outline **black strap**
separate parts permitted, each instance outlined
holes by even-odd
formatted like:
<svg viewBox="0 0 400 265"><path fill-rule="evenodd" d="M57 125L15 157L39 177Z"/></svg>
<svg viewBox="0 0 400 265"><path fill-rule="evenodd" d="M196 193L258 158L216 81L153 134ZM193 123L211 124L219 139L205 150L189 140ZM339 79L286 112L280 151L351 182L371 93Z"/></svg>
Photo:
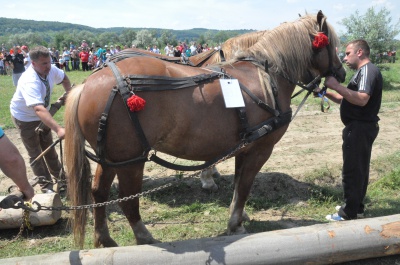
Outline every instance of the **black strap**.
<svg viewBox="0 0 400 265"><path fill-rule="evenodd" d="M136 131L143 149L144 149L144 154L147 154L151 149L151 148L144 133L136 113L129 110L129 108L127 104L127 99L134 94L128 89L128 87L124 81L124 80L120 74L116 66L113 62L108 62L108 64L112 70L114 74L117 79L118 89L123 100L125 106L129 114L130 118L134 124Z"/></svg>
<svg viewBox="0 0 400 265"><path fill-rule="evenodd" d="M240 88L247 93L258 106L266 110L275 116L279 116L280 112L278 109L274 109L260 99L249 90L246 86L239 82ZM276 98L275 101L276 102L277 102Z"/></svg>
<svg viewBox="0 0 400 265"><path fill-rule="evenodd" d="M113 101L117 92L117 88L113 88L107 101L105 109L101 116L99 120L99 125L97 137L97 141L96 152L99 158L100 164L105 161L105 155L106 135L107 124L108 118L108 114L111 107Z"/></svg>
<svg viewBox="0 0 400 265"><path fill-rule="evenodd" d="M210 74L202 74L194 76L189 77L177 78L161 76L134 75L129 75L127 79L129 79L129 84L134 92L147 91L154 91L175 90L197 86L202 83L209 82L219 77L220 73L214 72Z"/></svg>
<svg viewBox="0 0 400 265"><path fill-rule="evenodd" d="M245 107L238 107L240 108L236 108L237 114L238 112L239 119L241 126L240 139L244 139L246 134L248 133L249 124L248 121L246 113L246 111Z"/></svg>

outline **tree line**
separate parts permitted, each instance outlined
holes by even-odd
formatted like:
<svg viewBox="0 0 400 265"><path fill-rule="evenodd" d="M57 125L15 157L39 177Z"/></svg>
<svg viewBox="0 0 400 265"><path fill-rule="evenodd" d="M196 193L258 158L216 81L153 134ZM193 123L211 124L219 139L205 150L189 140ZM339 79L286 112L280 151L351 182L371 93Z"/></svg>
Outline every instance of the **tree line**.
<svg viewBox="0 0 400 265"><path fill-rule="evenodd" d="M131 47L132 44L139 48L156 45L163 48L167 43L175 46L184 41L187 43L194 42L203 44L206 43L210 46L215 46L223 42L229 38L253 31L244 29L236 30L216 30L200 28L185 30L180 30L149 28L123 28L119 27L111 28L94 28L70 23L38 21L17 19L0 18L0 42L10 49L14 45L27 45L31 47L38 45L42 45L46 47L54 47L60 50L64 47L69 47L71 42L78 46L84 39L88 44L94 43L103 47L110 44Z"/></svg>

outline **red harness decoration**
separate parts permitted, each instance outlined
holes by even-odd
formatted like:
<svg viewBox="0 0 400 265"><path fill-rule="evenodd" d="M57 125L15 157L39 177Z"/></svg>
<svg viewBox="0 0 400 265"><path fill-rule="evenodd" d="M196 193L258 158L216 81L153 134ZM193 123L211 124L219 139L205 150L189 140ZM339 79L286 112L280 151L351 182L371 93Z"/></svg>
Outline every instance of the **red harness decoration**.
<svg viewBox="0 0 400 265"><path fill-rule="evenodd" d="M127 101L127 104L131 112L135 112L143 110L145 106L146 101L142 98L136 95L132 95Z"/></svg>
<svg viewBox="0 0 400 265"><path fill-rule="evenodd" d="M329 44L329 40L327 36L323 33L322 32L318 32L316 36L315 34L314 41L312 43L313 48L318 49L324 48L325 47Z"/></svg>

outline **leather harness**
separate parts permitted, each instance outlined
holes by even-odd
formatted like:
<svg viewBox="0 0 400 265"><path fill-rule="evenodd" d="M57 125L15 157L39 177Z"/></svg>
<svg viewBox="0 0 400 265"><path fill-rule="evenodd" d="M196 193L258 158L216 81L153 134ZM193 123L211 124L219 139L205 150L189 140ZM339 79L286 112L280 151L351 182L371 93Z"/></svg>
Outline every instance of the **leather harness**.
<svg viewBox="0 0 400 265"><path fill-rule="evenodd" d="M134 163L152 161L164 167L175 170L184 171L193 171L202 170L216 163L224 157L232 155L235 150L241 145L250 143L270 133L291 121L292 111L282 112L277 103L277 91L274 87L274 100L278 109L274 109L255 95L245 86L239 82L240 88L261 108L273 114L274 116L253 127L249 126L245 107L237 108L237 111L241 126L240 139L239 143L216 158L199 165L191 166L184 166L171 163L157 156L155 152L150 155L149 154L152 149L144 133L136 113L129 110L127 103L128 98L137 91L151 91L174 90L192 87L212 81L215 79L225 77L232 78L225 73L213 71L211 74L202 74L190 77L182 78L176 78L161 76L130 75L125 77L121 75L116 65L112 60L107 60L102 67L110 67L117 81L117 85L112 89L103 113L99 121L97 140L96 155L87 150L85 152L88 158L104 166L116 167ZM115 162L107 161L105 157L106 153L106 134L108 115L110 109L113 101L118 92L121 96L138 135L143 151L142 155L135 158L119 162Z"/></svg>

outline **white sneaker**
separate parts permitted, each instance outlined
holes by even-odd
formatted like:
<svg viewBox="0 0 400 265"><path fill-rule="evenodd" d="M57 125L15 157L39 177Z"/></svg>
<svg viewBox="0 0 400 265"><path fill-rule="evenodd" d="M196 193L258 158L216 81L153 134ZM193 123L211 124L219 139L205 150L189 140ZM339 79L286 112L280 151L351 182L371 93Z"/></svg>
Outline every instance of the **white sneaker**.
<svg viewBox="0 0 400 265"><path fill-rule="evenodd" d="M338 213L333 213L335 214L330 214L326 216L326 219L330 221L344 221L345 219L341 217Z"/></svg>
<svg viewBox="0 0 400 265"><path fill-rule="evenodd" d="M365 217L364 214L365 213L358 213L357 215L357 219L361 219ZM336 211L339 211L341 207L341 205L337 205L335 208Z"/></svg>

